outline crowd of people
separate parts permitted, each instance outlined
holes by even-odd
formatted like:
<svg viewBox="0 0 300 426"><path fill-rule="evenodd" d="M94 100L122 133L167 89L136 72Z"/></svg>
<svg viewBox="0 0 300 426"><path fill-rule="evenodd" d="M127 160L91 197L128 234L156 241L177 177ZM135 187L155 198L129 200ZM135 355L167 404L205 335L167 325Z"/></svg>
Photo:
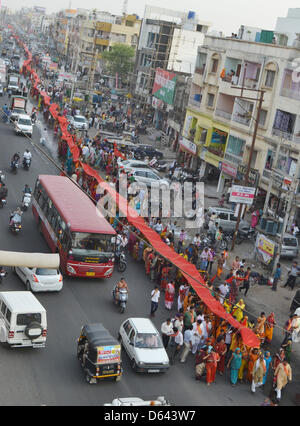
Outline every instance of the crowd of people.
<svg viewBox="0 0 300 426"><path fill-rule="evenodd" d="M216 372L223 376L226 369L230 370L230 379L232 386L242 383L248 382L251 387L251 392L255 393L257 387L264 386L268 376L273 372L273 388L277 394L271 398L274 404L281 400L281 391L292 378L291 362L292 332L300 328L300 318L296 315L291 317L285 327L285 338L279 351L272 357L269 349L273 336L273 330L276 325L275 316L273 312L267 316L264 312L254 321L250 320L246 314L246 307L243 299L238 297L244 289L244 297L248 294L251 269L244 260L236 257L232 264L228 265L228 248L221 251L219 245L215 248L203 246L202 239L198 233L190 244L184 229L180 230L177 242L175 236L178 229L176 222L164 224L160 218L145 218L146 224L159 234L162 240L188 261L196 266L203 278L203 284L210 292L241 325L252 329L261 343L257 348L246 347L239 331L209 310L189 284L181 271L155 251L139 230L129 225L126 219L121 219L117 216L110 221L120 235L119 244L122 250L128 250L135 262L144 264L145 274L155 286L151 294L151 303L150 316L154 317L159 305L160 299L163 295L165 309L170 312L175 308L176 314L174 318L169 315L167 320L162 324L161 329L164 347L168 350L171 364L178 359L180 363L185 363L190 353L194 356L196 381L205 379L208 386L216 382ZM108 181L119 191L118 162L120 158L129 158L133 155L128 148L115 146L99 137L91 140L87 134L79 138L74 138L79 149L82 161L106 173ZM97 191L98 183L84 172L80 166L73 163L69 156L67 143L60 138L58 146L64 169L79 184L97 201L105 194ZM139 210L147 196L140 191L135 194L129 194L129 205ZM216 240L219 241L222 228L216 227L216 218L208 216L206 211L205 221L210 231L216 232ZM53 122L53 128L59 138L58 122ZM134 179L129 178L128 185L133 183ZM67 115L71 111L67 109L63 114ZM225 277L225 268L230 271Z"/></svg>

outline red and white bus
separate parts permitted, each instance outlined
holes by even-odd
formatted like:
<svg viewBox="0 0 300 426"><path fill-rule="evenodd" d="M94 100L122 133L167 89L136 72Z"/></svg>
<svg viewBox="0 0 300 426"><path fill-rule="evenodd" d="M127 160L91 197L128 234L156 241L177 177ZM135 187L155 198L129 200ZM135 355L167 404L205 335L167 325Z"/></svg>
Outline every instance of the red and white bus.
<svg viewBox="0 0 300 426"><path fill-rule="evenodd" d="M85 193L66 177L51 175L40 175L37 180L33 198L33 214L39 226L40 231L44 236L51 250L60 254L60 264L61 270L65 275L75 277L102 278L110 278L114 268L114 256L116 236L116 232Z"/></svg>

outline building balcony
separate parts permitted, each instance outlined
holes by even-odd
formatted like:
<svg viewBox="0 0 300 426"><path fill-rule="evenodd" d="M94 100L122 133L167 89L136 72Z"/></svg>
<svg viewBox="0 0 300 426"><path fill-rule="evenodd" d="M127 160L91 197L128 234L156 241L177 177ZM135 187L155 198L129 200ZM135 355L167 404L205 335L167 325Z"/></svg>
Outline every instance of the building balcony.
<svg viewBox="0 0 300 426"><path fill-rule="evenodd" d="M300 100L300 91L289 89L282 88L280 94L281 96L289 98L289 99Z"/></svg>
<svg viewBox="0 0 300 426"><path fill-rule="evenodd" d="M231 121L232 115L233 114L228 112L218 109L215 110L215 115L217 116L225 119Z"/></svg>
<svg viewBox="0 0 300 426"><path fill-rule="evenodd" d="M205 70L205 66L200 68L198 67L196 67L195 70L195 74L203 75Z"/></svg>
<svg viewBox="0 0 300 426"><path fill-rule="evenodd" d="M279 137L277 138L288 140L293 142L297 144L300 144L300 132L298 132L295 134L289 133L279 129L274 129L273 127L272 131L272 135L275 136Z"/></svg>
<svg viewBox="0 0 300 426"><path fill-rule="evenodd" d="M232 121L242 124L248 127L250 126L251 118L249 117L244 116L244 114L233 114L232 117Z"/></svg>
<svg viewBox="0 0 300 426"><path fill-rule="evenodd" d="M194 99L190 99L189 102L189 106L194 109L197 108L195 109L200 109L201 103L201 101L197 101Z"/></svg>

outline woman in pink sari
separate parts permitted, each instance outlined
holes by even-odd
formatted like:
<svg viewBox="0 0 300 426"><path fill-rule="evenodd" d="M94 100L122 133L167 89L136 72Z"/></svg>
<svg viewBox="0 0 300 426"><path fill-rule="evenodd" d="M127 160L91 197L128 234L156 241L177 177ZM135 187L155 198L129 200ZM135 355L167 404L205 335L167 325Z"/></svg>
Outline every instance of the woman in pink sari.
<svg viewBox="0 0 300 426"><path fill-rule="evenodd" d="M172 281L167 284L165 294L165 308L169 310L171 310L173 305L175 294L175 283L176 282Z"/></svg>
<svg viewBox="0 0 300 426"><path fill-rule="evenodd" d="M257 210L253 212L251 216L251 227L254 228L257 226L259 218L259 213Z"/></svg>

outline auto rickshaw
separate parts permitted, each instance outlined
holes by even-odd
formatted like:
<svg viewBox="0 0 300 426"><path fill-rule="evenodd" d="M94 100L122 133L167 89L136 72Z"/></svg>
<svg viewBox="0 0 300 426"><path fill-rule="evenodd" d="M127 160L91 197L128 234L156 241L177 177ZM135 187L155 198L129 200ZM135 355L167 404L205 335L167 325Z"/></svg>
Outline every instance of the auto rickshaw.
<svg viewBox="0 0 300 426"><path fill-rule="evenodd" d="M108 378L114 379L117 382L121 380L122 375L121 346L117 339L112 336L101 323L86 325L82 328L80 336L78 340L77 349L77 357L84 371L87 383L94 384L101 380Z"/></svg>

